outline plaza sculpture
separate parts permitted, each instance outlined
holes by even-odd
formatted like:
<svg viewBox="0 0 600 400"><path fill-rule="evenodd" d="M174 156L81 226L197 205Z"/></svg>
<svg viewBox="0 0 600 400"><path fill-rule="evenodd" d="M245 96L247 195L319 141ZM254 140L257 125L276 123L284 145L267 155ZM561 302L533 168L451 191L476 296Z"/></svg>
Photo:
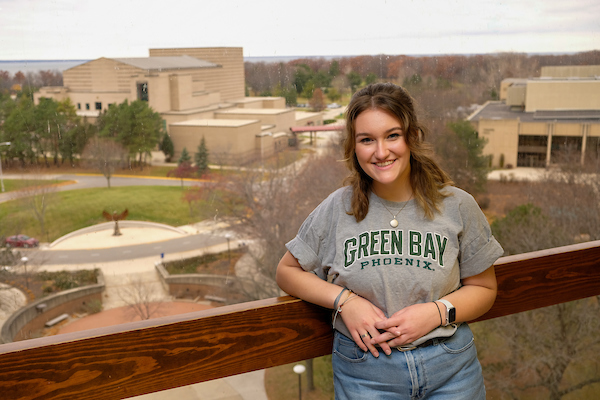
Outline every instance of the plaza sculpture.
<svg viewBox="0 0 600 400"><path fill-rule="evenodd" d="M120 236L121 234L118 223L119 220L125 220L128 215L128 209L126 209L121 213L119 214L115 211L111 214L104 210L102 214L106 220L115 222L114 233L113 231L113 236Z"/></svg>

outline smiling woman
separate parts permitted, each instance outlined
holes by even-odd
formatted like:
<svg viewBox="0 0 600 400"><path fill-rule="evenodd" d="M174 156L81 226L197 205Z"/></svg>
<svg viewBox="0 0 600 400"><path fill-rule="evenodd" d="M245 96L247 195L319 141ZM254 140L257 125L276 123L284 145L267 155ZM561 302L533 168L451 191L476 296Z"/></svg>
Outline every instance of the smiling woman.
<svg viewBox="0 0 600 400"><path fill-rule="evenodd" d="M350 171L349 185L334 192L315 209L299 229L297 236L287 243L287 251L277 267L277 282L285 292L320 306L333 309L334 342L332 360L336 399L377 398L408 398L409 393L440 399L485 399L485 387L471 332L466 322L483 315L494 303L497 287L493 263L502 253L502 249L492 235L485 217L472 197L452 184L448 176L430 156L429 147L425 142L425 128L420 124L410 95L402 87L389 83L377 83L365 87L354 94L347 110L344 144L346 163Z"/></svg>

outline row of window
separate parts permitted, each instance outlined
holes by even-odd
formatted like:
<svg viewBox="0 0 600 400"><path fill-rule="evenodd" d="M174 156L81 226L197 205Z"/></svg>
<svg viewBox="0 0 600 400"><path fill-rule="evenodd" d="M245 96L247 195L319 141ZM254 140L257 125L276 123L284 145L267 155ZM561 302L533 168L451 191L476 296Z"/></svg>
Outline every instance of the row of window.
<svg viewBox="0 0 600 400"><path fill-rule="evenodd" d="M100 102L95 102L95 110L101 111L102 109L102 103ZM90 110L90 103L85 103L85 110ZM78 110L82 110L82 105L81 103L77 103L77 108ZM109 105L109 106L110 107L112 104Z"/></svg>
<svg viewBox="0 0 600 400"><path fill-rule="evenodd" d="M149 101L148 92L148 84L144 82L145 83L137 83L137 96L139 100L145 101ZM95 106L94 110L101 111L102 109L102 102L95 102L94 106ZM82 104L77 102L77 109L82 111ZM90 103L85 103L85 110L90 110ZM109 109L112 105L114 104L109 104Z"/></svg>

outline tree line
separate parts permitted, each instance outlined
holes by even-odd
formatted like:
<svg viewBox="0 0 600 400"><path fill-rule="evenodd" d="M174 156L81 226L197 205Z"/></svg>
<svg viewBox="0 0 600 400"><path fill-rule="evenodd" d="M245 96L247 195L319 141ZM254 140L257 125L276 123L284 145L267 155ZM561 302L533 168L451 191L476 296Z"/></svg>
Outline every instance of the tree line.
<svg viewBox="0 0 600 400"><path fill-rule="evenodd" d="M31 72L23 73L21 70L11 75L9 71L0 70L0 93L10 93L26 92L30 93L43 86L63 86L63 77L61 72L56 70L42 70L35 72Z"/></svg>
<svg viewBox="0 0 600 400"><path fill-rule="evenodd" d="M458 90L465 85L469 87L462 105L481 103L488 99L497 97L501 80L508 78L526 78L538 76L542 66L569 65L585 65L600 64L600 51L590 51L573 54L551 55L530 55L519 53L506 53L468 56L464 55L417 56L399 55L385 55L326 58L302 58L286 62L245 62L245 70L247 93L253 95L276 95L285 97L289 105L295 105L298 96L310 99L315 88L321 88L331 101L336 101L343 93L353 93L359 86L378 81L388 81L420 90L431 88L442 90Z"/></svg>
<svg viewBox="0 0 600 400"><path fill-rule="evenodd" d="M113 149L115 154L122 154L123 161L129 165L143 165L151 150L155 149L161 140L165 142L169 142L164 128L162 117L151 109L146 102L137 100L130 103L126 100L120 104L112 105L101 113L94 124L89 123L86 117L77 116L75 107L70 99L59 101L47 98L41 98L38 104L34 103L30 92L20 92L16 99L5 93L0 95L0 142L11 142L10 146L4 146L0 151L0 155L4 155L6 164L10 167L16 162L23 168L29 165L47 166L63 164L67 162L73 165L81 156L91 152L88 145L96 138L112 142L118 149Z"/></svg>

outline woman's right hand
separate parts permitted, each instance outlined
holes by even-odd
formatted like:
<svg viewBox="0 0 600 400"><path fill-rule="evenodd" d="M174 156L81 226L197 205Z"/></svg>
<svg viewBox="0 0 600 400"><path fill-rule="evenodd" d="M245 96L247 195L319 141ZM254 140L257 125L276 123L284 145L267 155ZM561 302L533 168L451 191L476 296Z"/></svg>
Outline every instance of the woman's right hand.
<svg viewBox="0 0 600 400"><path fill-rule="evenodd" d="M381 334L375 326L375 323L386 319L385 315L381 310L366 299L354 294L350 295L354 297L348 299L342 307L342 311L338 314L338 318L341 317L352 336L356 344L364 351L370 351L373 356L379 357L379 352L376 346L371 343L371 338ZM392 350L386 342L378 344L386 355L390 355Z"/></svg>

